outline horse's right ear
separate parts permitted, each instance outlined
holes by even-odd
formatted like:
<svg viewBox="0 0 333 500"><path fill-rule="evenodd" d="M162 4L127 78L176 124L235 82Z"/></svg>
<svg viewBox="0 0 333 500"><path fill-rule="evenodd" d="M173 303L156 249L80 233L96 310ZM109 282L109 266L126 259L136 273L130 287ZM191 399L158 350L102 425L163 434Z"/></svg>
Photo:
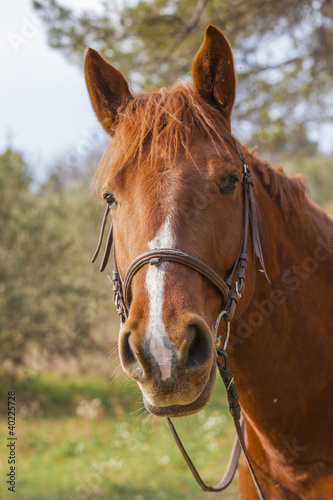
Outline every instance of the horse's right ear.
<svg viewBox="0 0 333 500"><path fill-rule="evenodd" d="M124 77L118 70L108 63L93 49L89 49L85 59L85 77L88 90L93 107L99 121L107 133L112 136L114 131L118 108L123 104L133 99L126 81Z"/></svg>

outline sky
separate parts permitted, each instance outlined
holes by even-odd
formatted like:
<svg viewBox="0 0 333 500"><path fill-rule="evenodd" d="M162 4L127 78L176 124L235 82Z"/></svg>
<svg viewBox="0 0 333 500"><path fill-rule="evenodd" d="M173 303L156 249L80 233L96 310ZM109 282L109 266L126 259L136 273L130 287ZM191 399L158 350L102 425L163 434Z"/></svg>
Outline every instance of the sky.
<svg viewBox="0 0 333 500"><path fill-rule="evenodd" d="M79 67L69 63L61 52L50 48L47 43L46 30L35 16L30 0L15 0L10 2L3 2L1 6L0 27L0 64L3 72L0 82L0 154L9 146L24 153L24 157L33 170L38 179L42 181L55 159L61 158L69 165L76 163L100 144L104 144L107 137L98 122L92 109L86 88L83 71ZM90 7L97 3L92 0L80 0L80 7ZM76 2L72 0L65 3L70 6Z"/></svg>
<svg viewBox="0 0 333 500"><path fill-rule="evenodd" d="M45 178L49 169L56 160L60 160L68 166L77 165L92 151L106 143L107 137L97 120L90 104L82 69L67 61L62 53L48 46L45 26L36 18L30 0L14 0L2 3L0 14L0 63L2 71L0 82L0 154L9 146L24 153L24 157L40 182ZM312 138L319 139L320 149L327 153L332 151L332 127L326 127L315 132ZM66 0L65 5L70 7L91 8L95 9L98 4L95 0Z"/></svg>

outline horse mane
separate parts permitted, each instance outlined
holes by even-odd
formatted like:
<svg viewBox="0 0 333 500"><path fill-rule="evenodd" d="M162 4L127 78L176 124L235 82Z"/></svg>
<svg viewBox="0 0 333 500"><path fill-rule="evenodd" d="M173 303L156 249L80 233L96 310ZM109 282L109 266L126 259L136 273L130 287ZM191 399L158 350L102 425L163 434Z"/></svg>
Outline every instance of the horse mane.
<svg viewBox="0 0 333 500"><path fill-rule="evenodd" d="M97 174L97 180L103 180L105 176L114 177L122 171L127 164L131 163L131 168L139 168L143 163L145 169L149 168L153 174L156 170L156 165L158 158L164 157L174 161L179 153L185 153L188 158L193 160L190 151L190 144L198 130L214 145L218 155L221 148L216 147L222 143L227 151L231 148L226 142L225 122L221 110L217 109L200 97L192 85L180 82L170 89L162 88L153 92L140 94L130 101L118 112L117 123L113 140L104 153ZM243 145L244 152L251 157L251 166L261 181L263 187L273 200L277 202L287 220L292 221L295 214L300 213L306 197L306 192L304 178L300 174L292 178L287 177L282 168L275 169L266 162L258 159L253 152L249 153Z"/></svg>
<svg viewBox="0 0 333 500"><path fill-rule="evenodd" d="M140 94L130 101L118 112L117 123L114 138L102 158L98 173L98 180L108 171L112 177L117 175L131 161L138 169L143 162L145 169L149 168L154 171L158 159L162 157L175 160L179 153L184 153L191 159L190 144L198 130L216 146L224 142L225 123L221 111L215 108L198 95L191 84L179 83L170 89L162 88L153 92Z"/></svg>
<svg viewBox="0 0 333 500"><path fill-rule="evenodd" d="M259 178L264 189L269 195L279 206L286 220L293 223L295 217L302 213L306 199L306 185L304 176L300 174L290 178L285 173L282 167L272 167L268 162L258 159L253 152L251 155L251 165Z"/></svg>

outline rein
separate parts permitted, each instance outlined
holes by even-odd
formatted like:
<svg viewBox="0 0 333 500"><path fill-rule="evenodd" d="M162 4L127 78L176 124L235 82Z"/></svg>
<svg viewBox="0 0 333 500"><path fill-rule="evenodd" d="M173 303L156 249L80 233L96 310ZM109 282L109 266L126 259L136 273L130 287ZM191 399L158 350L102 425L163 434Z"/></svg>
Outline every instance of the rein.
<svg viewBox="0 0 333 500"><path fill-rule="evenodd" d="M134 276L145 265L158 265L162 262L176 262L198 272L214 285L221 292L222 302L221 310L217 317L213 331L216 342L216 363L226 388L230 411L237 434L227 469L221 481L215 486L209 486L202 480L186 451L170 419L167 419L170 429L181 452L194 477L202 490L207 491L222 491L230 484L236 471L241 450L244 454L260 500L265 500L245 445L243 433L244 429L244 423L240 415L241 410L237 388L231 373L227 351L230 329L230 323L233 318L238 301L245 289L245 276L249 258L247 251L248 240L250 235L253 255L257 258L262 271L269 282L264 263L258 230L256 209L253 194L254 183L251 171L246 164L244 154L240 151L236 139L224 130L226 140L234 149L242 162L243 168L242 182L243 214L242 238L240 252L228 277L224 280L211 268L200 260L178 249L166 248L151 250L142 253L132 262L127 271L123 280L119 272L114 252L114 266L112 278L113 288L113 301L116 307L122 324L127 320L131 299L131 284ZM100 269L101 273L105 269L111 252L113 240L113 229L111 224ZM109 213L109 206L107 206L103 219L98 244L92 262L96 260L101 247L103 236ZM222 348L221 337L217 335L221 319L226 323L226 332Z"/></svg>

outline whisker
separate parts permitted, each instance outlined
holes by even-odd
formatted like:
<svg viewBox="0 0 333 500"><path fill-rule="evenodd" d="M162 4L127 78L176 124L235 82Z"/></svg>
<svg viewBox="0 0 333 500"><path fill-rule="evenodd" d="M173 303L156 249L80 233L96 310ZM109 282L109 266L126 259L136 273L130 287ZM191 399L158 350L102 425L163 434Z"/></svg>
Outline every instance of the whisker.
<svg viewBox="0 0 333 500"><path fill-rule="evenodd" d="M124 388L131 388L134 381L128 377L129 378L124 379L121 385Z"/></svg>
<svg viewBox="0 0 333 500"><path fill-rule="evenodd" d="M148 422L152 417L152 416L149 412L148 414L144 420L143 419L143 424L149 423Z"/></svg>
<svg viewBox="0 0 333 500"><path fill-rule="evenodd" d="M130 415L133 415L137 413L143 411L141 410L145 410L144 404L143 406L139 407L138 409L134 410L131 412L130 411ZM141 415L137 416L137 418L141 417L139 416Z"/></svg>
<svg viewBox="0 0 333 500"><path fill-rule="evenodd" d="M110 384L112 384L123 372L121 365L119 364L114 370L111 375L110 380Z"/></svg>
<svg viewBox="0 0 333 500"><path fill-rule="evenodd" d="M117 344L110 350L109 355L109 357L113 356L115 353L116 352L118 351L118 344Z"/></svg>

